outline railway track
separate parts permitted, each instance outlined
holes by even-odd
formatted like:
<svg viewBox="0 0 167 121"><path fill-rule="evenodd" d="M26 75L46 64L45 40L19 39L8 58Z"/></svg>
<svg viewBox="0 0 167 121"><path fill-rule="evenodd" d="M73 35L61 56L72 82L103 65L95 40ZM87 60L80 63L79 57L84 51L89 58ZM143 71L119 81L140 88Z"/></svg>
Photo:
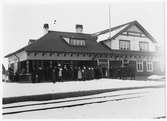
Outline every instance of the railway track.
<svg viewBox="0 0 167 121"><path fill-rule="evenodd" d="M90 96L86 96L74 98L63 99L59 100L45 101L34 102L18 103L9 104L3 105L3 115L8 115L22 113L37 111L47 110L63 108L68 108L78 106L88 105L98 103L103 103L113 101L117 101L133 99L138 98L145 96L145 94L150 93L146 91L128 92L127 94L127 91L123 91L123 92L119 94L115 94L111 93L111 92L98 95Z"/></svg>

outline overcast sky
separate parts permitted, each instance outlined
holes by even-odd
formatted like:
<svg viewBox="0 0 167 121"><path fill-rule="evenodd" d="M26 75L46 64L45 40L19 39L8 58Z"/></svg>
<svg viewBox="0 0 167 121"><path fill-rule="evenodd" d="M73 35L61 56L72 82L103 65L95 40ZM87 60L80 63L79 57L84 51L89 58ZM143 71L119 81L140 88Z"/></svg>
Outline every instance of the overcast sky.
<svg viewBox="0 0 167 121"><path fill-rule="evenodd" d="M108 7L110 4L111 18L111 26L115 26L121 24L131 21L136 20L159 42L161 46L164 45L164 14L163 3L158 1L142 2L130 2L126 2L96 3L90 2L92 3L73 3L75 2L68 3L62 2L42 4L43 3L7 3L3 5L3 56L12 52L13 52L27 44L29 39L38 39L43 33L43 29L42 27L44 23L49 23L51 30L62 31L68 31L75 32L75 24L83 24L85 34L86 33L92 33L100 31L109 28L109 12ZM56 24L54 27L53 22L56 19Z"/></svg>

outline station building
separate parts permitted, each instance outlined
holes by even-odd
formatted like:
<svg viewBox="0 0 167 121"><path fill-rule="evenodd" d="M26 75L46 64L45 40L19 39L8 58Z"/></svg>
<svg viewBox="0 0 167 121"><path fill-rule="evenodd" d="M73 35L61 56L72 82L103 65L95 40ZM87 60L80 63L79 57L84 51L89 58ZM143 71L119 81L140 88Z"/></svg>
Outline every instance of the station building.
<svg viewBox="0 0 167 121"><path fill-rule="evenodd" d="M93 69L99 67L102 71L102 77L110 77L110 71L117 68L122 67L126 65L131 65L134 69L137 75L148 75L161 72L160 64L161 60L157 52L158 49L157 42L137 21L133 21L115 27L98 32L91 34L83 33L83 25L76 25L76 32L71 32L49 31L49 24L44 24L44 28L46 32L42 37L36 40L29 40L28 45L16 51L5 56L9 62L9 67L13 69L14 73L19 72L19 74L24 74L27 80L31 81L32 76L35 72L35 70L42 69L43 73L41 79L46 80L50 80L51 74L49 74L54 67L60 65L65 68L70 70L77 69L78 67L82 68L83 66L93 68ZM71 76L68 74L65 76Z"/></svg>

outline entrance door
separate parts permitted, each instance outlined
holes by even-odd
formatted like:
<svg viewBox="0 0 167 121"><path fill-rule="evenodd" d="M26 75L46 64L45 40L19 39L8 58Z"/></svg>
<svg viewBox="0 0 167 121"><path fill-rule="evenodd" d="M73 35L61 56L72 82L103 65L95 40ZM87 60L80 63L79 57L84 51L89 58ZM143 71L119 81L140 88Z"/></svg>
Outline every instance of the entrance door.
<svg viewBox="0 0 167 121"><path fill-rule="evenodd" d="M100 59L99 58L98 65L100 68L102 75L102 77L108 77L109 76L108 73L109 68L108 70L109 64L108 66L109 62L108 64L108 59Z"/></svg>
<svg viewBox="0 0 167 121"><path fill-rule="evenodd" d="M115 78L119 77L120 75L120 70L122 63L122 61L120 60L112 60L114 61L110 61L110 66L109 73L110 77Z"/></svg>
<svg viewBox="0 0 167 121"><path fill-rule="evenodd" d="M129 69L135 73L136 73L136 61L129 61L128 69L129 68L131 68Z"/></svg>

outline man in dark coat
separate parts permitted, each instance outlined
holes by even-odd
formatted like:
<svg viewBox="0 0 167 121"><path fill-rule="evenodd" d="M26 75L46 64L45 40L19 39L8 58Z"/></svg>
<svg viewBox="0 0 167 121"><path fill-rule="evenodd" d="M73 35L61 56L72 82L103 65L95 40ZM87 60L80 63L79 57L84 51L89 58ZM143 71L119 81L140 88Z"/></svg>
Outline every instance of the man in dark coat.
<svg viewBox="0 0 167 121"><path fill-rule="evenodd" d="M36 82L35 77L36 79L36 69L37 68L33 67L32 72L32 83L35 83Z"/></svg>
<svg viewBox="0 0 167 121"><path fill-rule="evenodd" d="M129 75L131 79L135 79L136 74L136 70L134 66L131 64L128 65L129 71Z"/></svg>
<svg viewBox="0 0 167 121"><path fill-rule="evenodd" d="M12 81L13 81L14 72L12 68L10 66L8 70L9 72L9 80Z"/></svg>
<svg viewBox="0 0 167 121"><path fill-rule="evenodd" d="M52 70L52 80L54 84L56 82L56 78L55 69L54 67Z"/></svg>
<svg viewBox="0 0 167 121"><path fill-rule="evenodd" d="M55 80L58 81L58 74L59 70L57 66L55 68Z"/></svg>

